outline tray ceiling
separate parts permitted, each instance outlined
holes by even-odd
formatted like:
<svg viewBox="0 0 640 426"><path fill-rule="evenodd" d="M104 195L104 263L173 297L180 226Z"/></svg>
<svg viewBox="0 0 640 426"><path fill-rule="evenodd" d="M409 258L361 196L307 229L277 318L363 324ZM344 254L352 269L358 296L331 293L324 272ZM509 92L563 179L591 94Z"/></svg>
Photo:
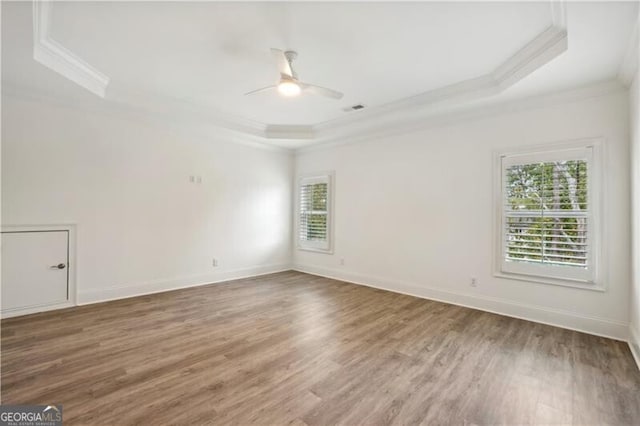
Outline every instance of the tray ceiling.
<svg viewBox="0 0 640 426"><path fill-rule="evenodd" d="M156 109L161 104L179 103L225 124L263 137L309 139L326 127L408 108L418 108L446 99L534 93L542 88L565 88L613 77L618 71L637 16L637 3L570 3L566 10L560 3L451 3L321 3L111 2L56 2L39 11L34 7L34 47L27 41L32 29L20 24L31 18L31 4L3 4L3 80L19 86L53 86L45 69L34 67L32 51L38 61L110 100ZM306 95L292 99L278 97L274 92L245 97L244 92L276 82L278 75L268 49L272 47L299 51L296 69L303 80L343 91L346 95L339 101ZM345 112L346 106L363 103L367 108L358 112ZM64 52L76 61L65 74Z"/></svg>
<svg viewBox="0 0 640 426"><path fill-rule="evenodd" d="M370 106L381 105L491 72L551 24L550 8L547 3L293 3L169 3L71 2L54 5L50 35L57 41L118 82L146 91L205 104L222 111L265 123L309 125L344 116L343 107L360 103ZM340 101L310 96L287 100L269 92L246 98L245 92L274 83L279 76L269 51L271 47L296 50L300 55L295 63L298 74L306 81L338 89L346 94Z"/></svg>

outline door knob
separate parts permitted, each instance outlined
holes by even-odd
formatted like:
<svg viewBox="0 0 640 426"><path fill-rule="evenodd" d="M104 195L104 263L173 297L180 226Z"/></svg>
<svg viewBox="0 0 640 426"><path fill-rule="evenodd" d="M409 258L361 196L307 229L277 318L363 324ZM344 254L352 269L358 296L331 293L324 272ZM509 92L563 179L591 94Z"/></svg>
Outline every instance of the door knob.
<svg viewBox="0 0 640 426"><path fill-rule="evenodd" d="M50 266L50 269L63 269L67 266L66 265L65 263L59 263L58 265L54 265Z"/></svg>

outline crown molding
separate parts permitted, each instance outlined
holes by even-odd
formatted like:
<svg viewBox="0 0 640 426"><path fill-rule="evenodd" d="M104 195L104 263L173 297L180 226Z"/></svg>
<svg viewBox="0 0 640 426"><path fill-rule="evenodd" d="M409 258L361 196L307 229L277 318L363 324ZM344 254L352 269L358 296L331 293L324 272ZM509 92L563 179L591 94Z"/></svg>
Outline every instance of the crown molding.
<svg viewBox="0 0 640 426"><path fill-rule="evenodd" d="M566 30L567 27L566 10L565 0L550 0L551 16L552 26L562 30L562 29Z"/></svg>
<svg viewBox="0 0 640 426"><path fill-rule="evenodd" d="M550 26L539 35L502 64L491 74L497 85L496 91L501 92L521 80L566 51L568 46L566 30L560 27Z"/></svg>
<svg viewBox="0 0 640 426"><path fill-rule="evenodd" d="M421 121L433 122L432 117L459 116L457 111L474 109L482 99L487 99L502 92L567 50L566 8L564 1L550 1L550 26L488 74L432 90L421 94L354 113L314 125L282 125L268 124L223 113L208 106L187 101L140 91L136 89L111 82L108 77L49 37L52 2L33 0L34 59L101 97L109 103L100 109L126 116L137 116L186 123L199 128L218 129L220 135L227 135L230 140L243 140L252 145L292 147L302 143L326 144L337 143L347 137L351 140L370 139L372 135L396 133Z"/></svg>
<svg viewBox="0 0 640 426"><path fill-rule="evenodd" d="M639 64L640 36L639 37L640 29L640 6L639 4L638 16L628 42L625 55L620 65L617 77L626 87L630 87L635 75L637 72Z"/></svg>
<svg viewBox="0 0 640 426"><path fill-rule="evenodd" d="M91 113L128 121L135 123L151 123L168 127L180 133L207 140L223 143L232 143L274 152L293 154L293 150L289 148L266 143L262 136L256 136L243 131L234 130L229 127L222 127L200 116L195 116L187 111L178 111L174 109L154 110L127 103L108 101L96 98L89 98L75 99L50 92L19 85L3 80L0 93L3 99L8 98L30 102L41 102L58 107L80 112L84 114Z"/></svg>
<svg viewBox="0 0 640 426"><path fill-rule="evenodd" d="M265 136L268 139L293 140L313 140L315 137L312 126L304 125L266 125Z"/></svg>
<svg viewBox="0 0 640 426"><path fill-rule="evenodd" d="M627 90L617 78L608 80L559 92L553 92L490 105L480 102L463 109L449 110L433 110L428 115L420 114L398 121L393 125L383 124L379 126L359 129L351 134L340 134L330 138L312 139L313 145L295 148L288 148L265 143L264 138L212 125L204 126L201 120L193 120L192 117L170 114L165 116L142 109L105 102L91 104L75 101L28 88L9 84L2 82L2 97L9 97L22 100L44 102L68 109L98 113L138 123L143 120L168 126L179 132L214 141L225 143L232 143L279 153L300 154L328 149L340 146L357 144L463 122L467 122L499 115L576 102L623 92Z"/></svg>
<svg viewBox="0 0 640 426"><path fill-rule="evenodd" d="M50 35L50 25L52 10L50 1L43 1L33 0L33 56L35 60L104 99L110 79L105 75L57 42Z"/></svg>
<svg viewBox="0 0 640 426"><path fill-rule="evenodd" d="M33 52L35 60L55 71L82 87L99 96L128 109L142 107L151 113L162 114L190 114L194 120L197 117L210 124L216 125L222 128L261 138L266 138L266 125L257 121L234 116L217 111L208 107L152 94L110 83L110 78L95 68L53 39L50 35L53 2L49 0L33 0Z"/></svg>
<svg viewBox="0 0 640 426"><path fill-rule="evenodd" d="M478 102L463 109L434 109L427 115L423 114L410 116L401 121L396 121L393 125L385 124L375 127L361 128L350 134L338 134L322 139L317 139L313 145L296 149L297 154L319 151L346 145L350 145L403 135L438 127L467 122L499 115L577 102L618 93L624 93L627 89L616 79L603 81L558 92L554 92L508 101L499 102L488 105L482 102Z"/></svg>
<svg viewBox="0 0 640 426"><path fill-rule="evenodd" d="M108 90L106 99L124 109L139 109L151 114L172 117L177 116L184 120L189 120L193 122L202 122L211 126L215 126L254 137L264 139L267 127L266 125L258 121L226 114L208 106L166 96L159 96L149 92L139 90L116 83L112 83Z"/></svg>
<svg viewBox="0 0 640 426"><path fill-rule="evenodd" d="M480 98L492 96L502 92L552 60L567 50L566 9L564 2L551 2L550 3L551 13L551 25L531 41L489 74L426 92L422 94L365 110L346 117L327 121L312 127L318 138L328 137L338 132L349 132L348 127L355 127L357 122L368 121L373 125L377 125L381 120L387 121L400 116L420 110L431 108L439 104L446 105L452 103L470 102Z"/></svg>

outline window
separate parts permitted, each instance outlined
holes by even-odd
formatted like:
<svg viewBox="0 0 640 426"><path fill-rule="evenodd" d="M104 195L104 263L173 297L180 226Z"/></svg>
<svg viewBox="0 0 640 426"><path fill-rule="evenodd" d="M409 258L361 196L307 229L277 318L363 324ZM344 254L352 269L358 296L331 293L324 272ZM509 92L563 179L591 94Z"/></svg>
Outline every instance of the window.
<svg viewBox="0 0 640 426"><path fill-rule="evenodd" d="M592 286L598 281L596 273L599 260L598 244L600 228L598 193L594 190L599 183L597 162L598 145L581 143L555 150L500 155L501 176L500 183L500 219L499 270L501 274L526 276L530 279L542 278L543 282Z"/></svg>
<svg viewBox="0 0 640 426"><path fill-rule="evenodd" d="M330 252L331 246L331 175L322 175L301 178L299 186L298 246L302 249Z"/></svg>

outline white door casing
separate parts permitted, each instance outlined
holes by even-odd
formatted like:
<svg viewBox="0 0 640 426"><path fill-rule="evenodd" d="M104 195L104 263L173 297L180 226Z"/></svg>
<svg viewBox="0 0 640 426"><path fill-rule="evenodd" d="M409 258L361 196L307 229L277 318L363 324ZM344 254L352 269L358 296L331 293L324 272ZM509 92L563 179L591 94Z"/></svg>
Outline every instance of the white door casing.
<svg viewBox="0 0 640 426"><path fill-rule="evenodd" d="M26 230L17 228L8 230L4 226L1 239L2 249L1 296L0 300L3 318L72 306L75 306L75 289L73 285L72 263L70 259L70 251L72 240L71 229L40 229Z"/></svg>

